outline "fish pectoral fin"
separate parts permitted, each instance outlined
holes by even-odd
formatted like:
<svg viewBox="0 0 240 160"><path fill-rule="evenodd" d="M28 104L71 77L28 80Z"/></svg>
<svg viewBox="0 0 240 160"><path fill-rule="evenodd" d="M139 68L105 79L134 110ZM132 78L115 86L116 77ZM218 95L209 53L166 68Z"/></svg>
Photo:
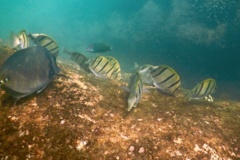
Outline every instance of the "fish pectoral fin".
<svg viewBox="0 0 240 160"><path fill-rule="evenodd" d="M128 111L129 111L134 107L136 107L137 101L136 96L132 94L130 94L130 96L128 98Z"/></svg>
<svg viewBox="0 0 240 160"><path fill-rule="evenodd" d="M45 89L47 85L45 86L36 92L39 93Z"/></svg>

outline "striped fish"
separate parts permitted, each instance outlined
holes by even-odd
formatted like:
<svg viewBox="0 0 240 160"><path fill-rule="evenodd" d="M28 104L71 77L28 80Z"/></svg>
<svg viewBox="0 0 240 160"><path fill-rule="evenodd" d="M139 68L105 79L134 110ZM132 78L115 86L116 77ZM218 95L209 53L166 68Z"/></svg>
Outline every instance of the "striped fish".
<svg viewBox="0 0 240 160"><path fill-rule="evenodd" d="M70 55L71 55L71 60L75 61L81 68L82 69L86 72L91 72L89 69L88 59L82 54L77 52L70 52L66 50L64 52Z"/></svg>
<svg viewBox="0 0 240 160"><path fill-rule="evenodd" d="M208 79L207 79L199 83L191 90L189 100L196 99L205 99L209 101L213 101L211 95L212 94L215 92L216 85L216 81L214 79L210 78Z"/></svg>
<svg viewBox="0 0 240 160"><path fill-rule="evenodd" d="M92 72L94 74L98 77L106 79L118 79L120 77L118 73L119 73L120 69L120 67L118 67L119 63L112 58L108 57L109 58L102 56L97 56L94 60L90 60L89 64L89 68Z"/></svg>
<svg viewBox="0 0 240 160"><path fill-rule="evenodd" d="M164 92L169 94L172 95L176 96L176 92L179 88L181 84L179 75L177 74L175 70L174 70L170 67L166 65L159 65L161 66L151 67L150 70L150 75L153 81L153 84L158 88Z"/></svg>
<svg viewBox="0 0 240 160"><path fill-rule="evenodd" d="M142 96L143 89L143 85L141 77L142 76L138 73L140 72L135 72L135 73L131 75L130 80L128 86L128 87L130 90L130 94L128 98L128 111L129 111L134 107L136 107Z"/></svg>
<svg viewBox="0 0 240 160"><path fill-rule="evenodd" d="M49 36L45 34L29 34L30 39L31 39L36 45L41 46L45 48L56 58L59 53L59 47L57 43L54 39Z"/></svg>
<svg viewBox="0 0 240 160"><path fill-rule="evenodd" d="M89 68L92 72L92 73L98 77L106 79L110 78L111 73L113 66L107 58L102 56L97 56L95 59L91 60L90 59Z"/></svg>
<svg viewBox="0 0 240 160"><path fill-rule="evenodd" d="M121 70L119 62L114 58L114 57L110 56L105 57L108 59L113 66L112 69L113 70L109 72L112 73L110 75L110 79L114 79L119 80L121 79Z"/></svg>
<svg viewBox="0 0 240 160"><path fill-rule="evenodd" d="M25 30L20 31L16 36L13 32L11 35L11 47L16 49L18 50L23 49L29 47L29 40Z"/></svg>

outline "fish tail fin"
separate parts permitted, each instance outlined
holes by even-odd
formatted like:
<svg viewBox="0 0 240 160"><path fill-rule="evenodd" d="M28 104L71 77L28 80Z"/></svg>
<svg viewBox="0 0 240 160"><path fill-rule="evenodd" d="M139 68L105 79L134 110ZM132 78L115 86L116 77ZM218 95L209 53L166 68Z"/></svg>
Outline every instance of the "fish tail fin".
<svg viewBox="0 0 240 160"><path fill-rule="evenodd" d="M63 48L63 53L65 53L69 55L71 55L71 52L64 47Z"/></svg>
<svg viewBox="0 0 240 160"><path fill-rule="evenodd" d="M21 45L21 43L17 35L13 32L11 32L10 37L10 48L16 49L20 47L19 46Z"/></svg>
<svg viewBox="0 0 240 160"><path fill-rule="evenodd" d="M134 64L133 68L130 68L130 70L136 71L139 67L139 66L137 62L134 62Z"/></svg>
<svg viewBox="0 0 240 160"><path fill-rule="evenodd" d="M191 90L181 87L178 89L178 93L176 94L181 95L182 95L184 99L191 100Z"/></svg>
<svg viewBox="0 0 240 160"><path fill-rule="evenodd" d="M138 63L136 62L134 62L134 69L138 69L139 67Z"/></svg>

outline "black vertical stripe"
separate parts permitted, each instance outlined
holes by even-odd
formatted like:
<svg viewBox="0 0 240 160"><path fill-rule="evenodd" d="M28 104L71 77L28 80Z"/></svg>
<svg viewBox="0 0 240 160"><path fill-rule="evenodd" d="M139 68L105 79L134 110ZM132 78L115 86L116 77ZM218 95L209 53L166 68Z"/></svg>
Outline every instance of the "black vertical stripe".
<svg viewBox="0 0 240 160"><path fill-rule="evenodd" d="M165 83L166 82L172 78L173 76L174 78L175 73L174 73L161 82L157 83L160 84Z"/></svg>
<svg viewBox="0 0 240 160"><path fill-rule="evenodd" d="M210 91L211 95L216 86L216 82L214 81L212 82L214 83Z"/></svg>
<svg viewBox="0 0 240 160"><path fill-rule="evenodd" d="M45 48L54 42L54 41L51 40L51 41L44 45L43 47L45 47Z"/></svg>
<svg viewBox="0 0 240 160"><path fill-rule="evenodd" d="M207 91L210 91L208 90L212 88L210 88L211 82L212 81L208 81L208 84L204 94L202 95L205 96L209 93L211 93Z"/></svg>
<svg viewBox="0 0 240 160"><path fill-rule="evenodd" d="M99 73L104 70L107 65L108 65L109 61L107 61L103 67L102 67L98 73Z"/></svg>
<svg viewBox="0 0 240 160"><path fill-rule="evenodd" d="M37 41L40 42L46 38L46 36L41 35L40 34L38 38L37 36Z"/></svg>
<svg viewBox="0 0 240 160"><path fill-rule="evenodd" d="M116 68L118 69L114 70L114 74L116 75L115 78L115 80L120 73L120 68Z"/></svg>
<svg viewBox="0 0 240 160"><path fill-rule="evenodd" d="M137 71L135 74L131 76L129 86L130 84L130 88L131 87L134 81L136 76L137 76Z"/></svg>
<svg viewBox="0 0 240 160"><path fill-rule="evenodd" d="M83 65L86 61L86 57L82 56L84 57L82 57L83 59L80 65L80 66L84 66Z"/></svg>
<svg viewBox="0 0 240 160"><path fill-rule="evenodd" d="M204 83L201 83L201 86L196 88L199 89L198 93L195 94L194 97L197 97L200 93L202 90Z"/></svg>
<svg viewBox="0 0 240 160"><path fill-rule="evenodd" d="M25 47L25 43L24 32L22 34L22 39L23 49Z"/></svg>
<svg viewBox="0 0 240 160"><path fill-rule="evenodd" d="M181 87L179 86L177 87L176 88L172 93L174 96L175 94L175 92Z"/></svg>
<svg viewBox="0 0 240 160"><path fill-rule="evenodd" d="M100 64L103 59L102 57L98 62L94 68L93 66L93 70ZM93 63L94 64L95 63L97 59L98 59L100 58L96 58Z"/></svg>
<svg viewBox="0 0 240 160"><path fill-rule="evenodd" d="M157 71L159 72L151 77L154 78L162 74L167 68L164 68L160 70L158 66L158 68L152 72L151 73L152 76L153 72Z"/></svg>
<svg viewBox="0 0 240 160"><path fill-rule="evenodd" d="M113 69L114 69L116 62L112 65L112 67L105 73L107 74ZM110 76L111 79L113 73L113 71ZM109 62L111 62L110 60Z"/></svg>
<svg viewBox="0 0 240 160"><path fill-rule="evenodd" d="M179 80L170 85L168 88L171 88L178 84L180 82L180 78Z"/></svg>
<svg viewBox="0 0 240 160"><path fill-rule="evenodd" d="M105 73L107 74L115 67L113 66ZM112 75L111 73L110 77L111 79L111 75ZM113 73L113 72L112 71L112 73Z"/></svg>
<svg viewBox="0 0 240 160"><path fill-rule="evenodd" d="M27 46L26 45L27 41L26 34L27 33L23 32L23 38L24 42L23 43L23 47L26 48Z"/></svg>
<svg viewBox="0 0 240 160"><path fill-rule="evenodd" d="M56 49L58 49L58 46L54 48L50 50L49 51L51 52Z"/></svg>

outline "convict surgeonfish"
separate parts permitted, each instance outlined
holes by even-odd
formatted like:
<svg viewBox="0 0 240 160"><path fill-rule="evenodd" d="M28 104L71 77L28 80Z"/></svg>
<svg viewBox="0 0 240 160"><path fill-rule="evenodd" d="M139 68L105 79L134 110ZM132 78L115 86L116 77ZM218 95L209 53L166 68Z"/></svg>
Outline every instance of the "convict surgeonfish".
<svg viewBox="0 0 240 160"><path fill-rule="evenodd" d="M105 57L109 60L113 67L112 68L109 72L109 75L110 79L114 79L119 80L121 79L121 68L119 63L115 58L111 56L109 56Z"/></svg>
<svg viewBox="0 0 240 160"><path fill-rule="evenodd" d="M197 84L190 92L189 100L196 99L205 99L209 101L213 101L213 100L211 96L215 91L216 85L216 81L214 79L210 78L208 79L207 79Z"/></svg>
<svg viewBox="0 0 240 160"><path fill-rule="evenodd" d="M39 92L45 88L54 77L56 75L59 73L60 69L59 69L53 56L48 50L43 47L39 46L35 46L33 47L29 47L25 49L19 50L10 56L4 63L0 69L0 84L1 88L5 90L8 94L16 99L22 98L35 92Z"/></svg>
<svg viewBox="0 0 240 160"><path fill-rule="evenodd" d="M181 84L179 75L177 74L175 70L174 70L170 67L166 65L159 65L161 66L151 67L150 70L150 75L153 81L153 84L158 88L164 92L169 94L172 95L176 96L176 92L179 88Z"/></svg>
<svg viewBox="0 0 240 160"><path fill-rule="evenodd" d="M16 36L13 32L11 35L11 47L16 49L18 50L23 49L29 47L29 40L25 30L20 31Z"/></svg>
<svg viewBox="0 0 240 160"><path fill-rule="evenodd" d="M89 64L89 68L92 72L92 73L98 77L106 79L118 79L120 77L118 73L119 73L120 68L118 68L118 64L113 62L116 60L114 60L109 58L109 57L107 58L103 56L98 56L94 59L90 60Z"/></svg>
<svg viewBox="0 0 240 160"><path fill-rule="evenodd" d="M136 107L142 96L143 89L143 85L140 73L136 71L135 73L131 75L130 80L128 85L129 91L130 89L130 94L128 98L128 111L129 111L134 107Z"/></svg>
<svg viewBox="0 0 240 160"><path fill-rule="evenodd" d="M41 46L45 48L56 58L58 56L59 52L59 47L57 43L54 39L49 36L45 34L30 34L28 35L29 37L36 45Z"/></svg>
<svg viewBox="0 0 240 160"><path fill-rule="evenodd" d="M109 51L113 50L112 49L112 47L106 44L102 43L94 43L90 45L86 48L87 53L88 52L93 53L101 53Z"/></svg>
<svg viewBox="0 0 240 160"><path fill-rule="evenodd" d="M64 50L64 52L70 55L71 55L71 60L75 61L81 68L82 69L86 72L90 73L91 72L89 68L88 59L83 54L76 52L70 52L66 50Z"/></svg>

